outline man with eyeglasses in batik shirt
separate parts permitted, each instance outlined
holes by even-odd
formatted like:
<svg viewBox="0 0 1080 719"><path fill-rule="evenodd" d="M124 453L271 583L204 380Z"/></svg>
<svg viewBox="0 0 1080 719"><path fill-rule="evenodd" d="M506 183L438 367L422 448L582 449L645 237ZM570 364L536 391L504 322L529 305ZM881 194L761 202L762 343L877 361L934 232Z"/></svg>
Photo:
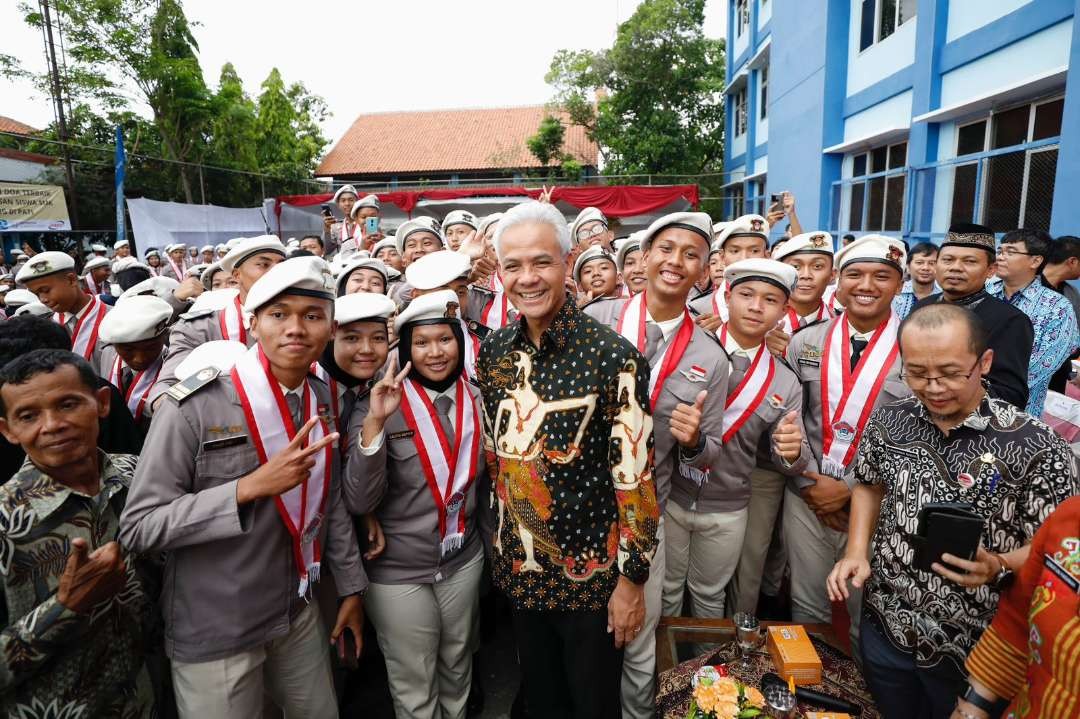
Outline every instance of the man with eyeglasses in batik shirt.
<svg viewBox="0 0 1080 719"><path fill-rule="evenodd" d="M886 718L948 717L966 684L965 659L995 614L1000 594L1026 559L1034 533L1056 506L1080 490L1069 446L1046 425L987 392L983 382L995 358L982 323L972 311L957 305L933 304L916 309L901 328L899 345L904 364L903 377L915 395L880 407L870 416L851 469L854 480L846 552L827 579L830 600L841 600L862 587L865 598L860 643L863 673L876 703ZM983 521L980 542L971 560L943 553L926 571L915 568L921 510L932 502L964 504Z"/></svg>

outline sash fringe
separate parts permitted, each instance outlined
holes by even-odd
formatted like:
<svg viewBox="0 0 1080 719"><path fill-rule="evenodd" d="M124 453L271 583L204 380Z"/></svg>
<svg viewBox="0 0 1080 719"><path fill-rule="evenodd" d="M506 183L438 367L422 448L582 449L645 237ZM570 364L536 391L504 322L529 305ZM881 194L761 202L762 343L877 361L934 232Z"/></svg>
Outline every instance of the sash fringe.
<svg viewBox="0 0 1080 719"><path fill-rule="evenodd" d="M458 551L463 545L464 535L461 533L455 533L444 538L440 544L440 556L444 557L451 553Z"/></svg>

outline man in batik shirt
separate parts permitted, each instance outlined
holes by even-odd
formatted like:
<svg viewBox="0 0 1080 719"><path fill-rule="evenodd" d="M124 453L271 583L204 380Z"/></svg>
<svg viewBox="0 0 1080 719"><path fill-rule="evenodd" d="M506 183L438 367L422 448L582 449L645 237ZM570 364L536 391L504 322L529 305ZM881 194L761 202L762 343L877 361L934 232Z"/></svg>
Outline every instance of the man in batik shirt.
<svg viewBox="0 0 1080 719"><path fill-rule="evenodd" d="M537 717L619 717L622 648L641 631L644 614L644 587L655 548L659 513L652 473L652 423L648 396L649 366L644 356L615 332L584 315L566 295L564 283L570 236L562 215L549 204L525 203L510 210L500 221L494 240L506 293L522 318L492 333L482 345L476 370L485 405L486 440L495 491L494 582L510 599L528 712Z"/></svg>
<svg viewBox="0 0 1080 719"><path fill-rule="evenodd" d="M0 607L4 613L0 640L0 715L14 717L152 717L153 694L145 664L158 615L146 577L147 566L117 544L119 521L136 462L134 455L108 455L97 449L98 421L109 413L109 389L98 387L96 371L82 358L64 350L36 350L10 362L0 374L0 429L9 442L21 445L28 458L21 468L0 490Z"/></svg>

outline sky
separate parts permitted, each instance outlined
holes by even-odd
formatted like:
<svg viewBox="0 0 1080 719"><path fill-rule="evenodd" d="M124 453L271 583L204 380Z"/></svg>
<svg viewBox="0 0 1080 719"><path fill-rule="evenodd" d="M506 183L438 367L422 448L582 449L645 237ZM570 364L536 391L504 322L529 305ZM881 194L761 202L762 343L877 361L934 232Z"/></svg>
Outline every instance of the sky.
<svg viewBox="0 0 1080 719"><path fill-rule="evenodd" d="M543 81L553 55L559 49L599 49L612 45L617 25L632 14L640 0L409 0L333 2L310 0L300 3L255 3L250 0L184 0L183 4L200 47L200 61L209 86L216 87L221 65L232 61L252 96L273 67L278 67L287 83L298 81L326 100L332 114L322 126L331 143L340 138L359 114L370 112L541 104L551 99L553 89ZM41 35L24 24L15 2L0 2L0 27L4 27L3 52L19 58L30 70L41 71L45 66ZM49 98L36 95L31 85L0 79L0 113L35 127L44 127L54 118ZM722 38L726 22L725 0L707 0L705 34Z"/></svg>

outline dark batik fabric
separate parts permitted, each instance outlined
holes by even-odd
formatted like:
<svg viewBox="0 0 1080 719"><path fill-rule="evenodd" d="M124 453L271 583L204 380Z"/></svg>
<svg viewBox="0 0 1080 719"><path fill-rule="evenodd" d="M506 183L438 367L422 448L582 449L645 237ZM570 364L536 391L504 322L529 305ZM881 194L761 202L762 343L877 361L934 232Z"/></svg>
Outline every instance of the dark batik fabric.
<svg viewBox="0 0 1080 719"><path fill-rule="evenodd" d="M620 573L636 583L645 583L655 546L659 514L652 471L652 422L648 397L649 366L644 357L618 334L581 313L572 301L566 301L537 347L528 340L523 319L490 334L481 346L476 374L483 393L485 413L485 443L493 476L493 577L516 608L561 611L604 609Z"/></svg>
<svg viewBox="0 0 1080 719"><path fill-rule="evenodd" d="M1046 426L1003 400L985 398L975 412L946 435L933 423L922 404L913 397L878 408L871 417L859 447L853 468L857 482L883 485L885 490L871 553L871 576L864 595L865 608L878 620L894 646L913 655L918 666L928 669L949 661L955 670L963 672L964 660L994 616L1000 593L989 584L969 590L935 573L915 569L913 535L917 533L920 508L929 503L968 502L984 520L982 543L990 552L1006 553L1029 543L1039 526L1058 504L1080 491L1072 454L1066 442Z"/></svg>
<svg viewBox="0 0 1080 719"><path fill-rule="evenodd" d="M115 595L86 614L78 614L58 603L57 592L74 537L86 539L89 553L117 538L120 515L137 459L134 455L101 455L101 490L95 498L77 494L27 462L0 490L0 590L2 594L3 628L0 637L0 716L70 719L109 717L148 717L153 715L153 695L144 660L158 625L158 612L144 574L136 570L136 558L127 554L127 584Z"/></svg>

